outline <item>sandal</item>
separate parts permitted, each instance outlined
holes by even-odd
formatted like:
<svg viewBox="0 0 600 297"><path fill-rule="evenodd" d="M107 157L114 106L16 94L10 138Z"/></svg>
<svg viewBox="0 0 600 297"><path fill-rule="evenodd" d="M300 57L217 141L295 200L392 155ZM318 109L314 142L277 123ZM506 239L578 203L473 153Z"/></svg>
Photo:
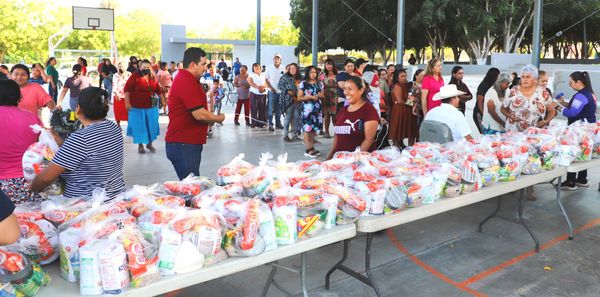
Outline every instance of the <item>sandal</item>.
<svg viewBox="0 0 600 297"><path fill-rule="evenodd" d="M311 158L315 158L321 154L313 148L310 149L307 149L304 155L307 157Z"/></svg>
<svg viewBox="0 0 600 297"><path fill-rule="evenodd" d="M147 145L146 147L151 153L155 153L156 151L156 149L151 145Z"/></svg>

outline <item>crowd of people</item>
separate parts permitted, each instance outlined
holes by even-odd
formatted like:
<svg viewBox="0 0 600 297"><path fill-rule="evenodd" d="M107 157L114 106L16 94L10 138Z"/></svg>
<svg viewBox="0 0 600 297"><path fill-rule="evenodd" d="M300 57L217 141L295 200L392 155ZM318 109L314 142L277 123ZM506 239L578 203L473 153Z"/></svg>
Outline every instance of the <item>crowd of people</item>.
<svg viewBox="0 0 600 297"><path fill-rule="evenodd" d="M416 70L409 79L409 71L400 65L374 66L364 59L347 59L339 71L334 60L326 59L322 69L312 66L305 67L303 73L297 63L284 64L280 54L273 55L273 63L263 68L260 64L244 65L238 59L229 67L223 58L216 64L207 59L207 55L201 48L187 48L180 63L130 57L127 66L104 58L98 65L99 87L87 76L87 60L81 57L72 68L72 75L61 85L56 68L56 58L49 58L45 66L16 64L10 69L0 66L0 137L6 140L0 146L5 153L0 156L0 190L15 203L40 200L38 193L60 176L65 182L65 196L72 197L90 194L94 187L105 187L111 199L124 190L123 173L124 142L119 124L127 122L126 135L132 138L140 154L158 151L153 144L160 133L159 117L161 113L170 119L165 136L165 153L180 180L191 174L199 175L203 148L211 134L213 125L223 123L226 117L221 111L225 83L231 80L238 96L232 123L240 127L240 116L243 111L245 125L251 129L282 130L284 142L303 141L306 157L313 158L323 155L315 146L321 137L334 139L331 148L325 155L328 160L338 151L370 151L391 145L404 148L419 141L419 129L424 121L434 121L448 126L453 140L472 140L474 135L467 118L466 102L474 100L473 121L481 134L495 134L510 131L523 131L529 127L546 127L559 113L568 118L569 124L581 120L595 122L596 100L588 73L578 71L571 74L569 84L576 93L569 101L560 96L554 100L547 86L548 75L531 65L525 66L518 75L505 73L496 68L489 69L474 95L463 81L465 73L461 66L453 67L450 81L446 84L442 75L442 62L435 58L429 60L425 68ZM73 110L83 127L65 138L53 135L60 148L50 165L31 182L24 180L21 161L24 151L40 137L29 128L33 124L42 125L39 115L42 108ZM562 187L570 189L588 185L587 172L583 171L568 176ZM115 122L106 119L112 105ZM69 106L62 106L68 93ZM535 200L535 194L531 189L529 197ZM16 132L21 137L9 137Z"/></svg>

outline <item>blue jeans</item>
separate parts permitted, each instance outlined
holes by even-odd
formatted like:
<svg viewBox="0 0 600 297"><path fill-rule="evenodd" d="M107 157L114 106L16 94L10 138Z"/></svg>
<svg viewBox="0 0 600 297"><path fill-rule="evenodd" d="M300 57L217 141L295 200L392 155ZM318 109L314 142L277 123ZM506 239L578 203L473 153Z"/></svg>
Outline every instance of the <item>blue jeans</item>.
<svg viewBox="0 0 600 297"><path fill-rule="evenodd" d="M268 98L268 111L267 115L268 119L268 124L271 128L273 125L273 116L275 116L275 122L277 126L281 126L281 111L279 107L279 95L280 94L269 91Z"/></svg>
<svg viewBox="0 0 600 297"><path fill-rule="evenodd" d="M204 145L198 144L170 143L166 143L166 151L167 157L171 162L176 172L179 179L181 180L188 176L191 172L196 176L200 176L199 170L203 146Z"/></svg>
<svg viewBox="0 0 600 297"><path fill-rule="evenodd" d="M103 86L108 93L110 99L112 95L112 79L106 78L104 78L103 82Z"/></svg>
<svg viewBox="0 0 600 297"><path fill-rule="evenodd" d="M48 87L48 92L55 104L57 103L58 93L58 85L56 89L53 89L51 84L49 84Z"/></svg>
<svg viewBox="0 0 600 297"><path fill-rule="evenodd" d="M301 124L300 124L300 109L301 107L299 102L292 103L287 109L286 108L283 128L284 130L284 136L289 138L290 126L291 124L293 135L299 137L300 133Z"/></svg>

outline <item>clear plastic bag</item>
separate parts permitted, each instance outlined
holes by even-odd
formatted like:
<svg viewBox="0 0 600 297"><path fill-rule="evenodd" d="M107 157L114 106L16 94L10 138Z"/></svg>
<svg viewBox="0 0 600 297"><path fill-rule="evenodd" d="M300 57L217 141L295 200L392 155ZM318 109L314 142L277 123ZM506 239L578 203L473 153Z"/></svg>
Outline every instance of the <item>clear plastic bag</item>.
<svg viewBox="0 0 600 297"><path fill-rule="evenodd" d="M241 178L247 173L256 167L254 165L242 159L246 156L242 153L234 158L227 164L219 168L217 172L217 182L219 185L223 185L241 182Z"/></svg>
<svg viewBox="0 0 600 297"><path fill-rule="evenodd" d="M9 246L9 250L17 251L25 255L34 262L43 265L51 263L59 258L59 235L55 226L47 220L41 219L42 220L28 221L19 220L21 234L17 242Z"/></svg>
<svg viewBox="0 0 600 297"><path fill-rule="evenodd" d="M30 182L47 167L58 151L59 147L52 136L51 132L38 125L32 125L31 127L34 132L40 134L38 142L31 144L23 155L22 159L23 175L26 181ZM63 192L63 184L60 178L45 188L41 195L46 196L50 196L61 195Z"/></svg>
<svg viewBox="0 0 600 297"><path fill-rule="evenodd" d="M195 196L191 200L191 206L197 208L206 208L210 207L220 200L224 200L242 196L244 191L241 184L230 184L225 186L216 186Z"/></svg>
<svg viewBox="0 0 600 297"><path fill-rule="evenodd" d="M338 209L341 211L338 213L337 224L345 224L352 223L365 211L366 207L366 201L355 192L355 191L343 186L335 184L327 184L324 188L324 192L329 194L338 196L339 198Z"/></svg>
<svg viewBox="0 0 600 297"><path fill-rule="evenodd" d="M273 192L279 189L289 185L289 182L285 176L279 176L277 170L266 164L274 157L269 153L262 153L260 160L259 165L242 177L242 186L244 189L244 194L249 197L262 196L263 199L267 200L272 199Z"/></svg>
<svg viewBox="0 0 600 297"><path fill-rule="evenodd" d="M197 177L191 174L189 176L180 181L168 181L163 183L164 188L166 189L169 194L179 196L187 200L188 200L204 191L210 189L217 184L211 179L206 177Z"/></svg>

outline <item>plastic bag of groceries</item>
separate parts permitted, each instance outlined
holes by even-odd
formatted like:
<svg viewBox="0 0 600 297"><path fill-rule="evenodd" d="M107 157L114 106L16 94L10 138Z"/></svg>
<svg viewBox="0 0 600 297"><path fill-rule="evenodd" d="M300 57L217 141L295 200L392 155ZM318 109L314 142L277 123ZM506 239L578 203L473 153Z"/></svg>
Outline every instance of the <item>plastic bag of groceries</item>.
<svg viewBox="0 0 600 297"><path fill-rule="evenodd" d="M195 208L206 208L210 207L220 200L224 200L243 196L244 191L242 186L238 183L239 184L230 184L223 186L216 186L195 196L191 200L191 206Z"/></svg>
<svg viewBox="0 0 600 297"><path fill-rule="evenodd" d="M262 153L260 160L259 165L242 177L242 186L244 189L244 194L249 197L262 196L260 197L267 201L272 198L274 191L289 186L289 180L284 176L279 175L277 170L266 164L274 157L269 153Z"/></svg>
<svg viewBox="0 0 600 297"><path fill-rule="evenodd" d="M308 174L311 176L315 175L321 171L321 168L322 162L318 160L314 159L312 160L304 160L296 161L295 164L297 169Z"/></svg>
<svg viewBox="0 0 600 297"><path fill-rule="evenodd" d="M254 165L244 160L245 154L242 153L235 157L228 163L218 169L217 174L217 182L219 185L223 185L241 182L241 178L250 171L256 167Z"/></svg>
<svg viewBox="0 0 600 297"><path fill-rule="evenodd" d="M27 256L29 259L38 264L44 265L54 262L59 256L59 237L57 229L53 224L46 220L42 219L36 220L19 220L19 222L21 233L16 243L7 246L8 250L19 252Z"/></svg>
<svg viewBox="0 0 600 297"><path fill-rule="evenodd" d="M307 190L323 190L326 185L335 184L339 184L338 176L340 178L340 172L337 173L337 177L333 172L321 172L321 173L303 180L293 186L296 188Z"/></svg>
<svg viewBox="0 0 600 297"><path fill-rule="evenodd" d="M578 146L570 144L560 144L556 147L555 151L557 155L556 157L557 161L557 165L562 166L567 166L571 165L571 163L575 161L577 157L580 153L580 149Z"/></svg>
<svg viewBox="0 0 600 297"><path fill-rule="evenodd" d="M67 198L63 196L53 196L41 203L41 212L43 213L43 217L57 226L73 219L92 207L95 204L99 205L104 201L94 201L92 197L71 198ZM104 199L100 198L96 197L96 199Z"/></svg>
<svg viewBox="0 0 600 297"><path fill-rule="evenodd" d="M301 181L311 176L303 170L301 170L297 167L296 163L287 162L288 157L287 152L278 156L276 161L269 160L267 163L268 166L273 167L277 171L279 176L283 177L283 179L288 181L291 186L292 186Z"/></svg>
<svg viewBox="0 0 600 297"><path fill-rule="evenodd" d="M227 229L233 229L237 226L239 221L243 216L245 212L246 202L249 198L241 197L232 197L234 198L222 199L218 200L212 205L207 209L215 211L223 216L224 220L225 220Z"/></svg>
<svg viewBox="0 0 600 297"><path fill-rule="evenodd" d="M154 199L162 196L169 195L161 184L156 183L148 186L135 185L130 189L126 191L119 197L127 209L131 210L143 200L146 199Z"/></svg>
<svg viewBox="0 0 600 297"><path fill-rule="evenodd" d="M371 154L372 158L373 158L379 162L384 163L390 163L398 159L402 158L402 154L400 150L400 149L395 146L391 146L380 150L374 151Z"/></svg>
<svg viewBox="0 0 600 297"><path fill-rule="evenodd" d="M26 181L30 182L47 167L58 151L59 147L52 136L51 132L38 125L32 125L31 127L34 132L40 134L38 142L31 144L25 152L22 158L22 164L24 177ZM43 192L46 195L60 195L63 191L63 184L59 179L47 187Z"/></svg>
<svg viewBox="0 0 600 297"><path fill-rule="evenodd" d="M125 267L129 274L129 281L127 285L133 288L141 287L156 282L160 277L158 262L158 247L147 241L132 216L126 213L121 213L114 215L96 225L87 225L82 229L79 253L80 285L81 293L87 292L86 296L96 294L101 291L107 293L104 289L106 278L113 283L105 289L117 291L125 287L126 275L119 272ZM106 264L106 270L112 273L118 273L118 276L104 274L103 264ZM100 257L105 253L104 259ZM112 253L105 252L112 251Z"/></svg>
<svg viewBox="0 0 600 297"><path fill-rule="evenodd" d="M467 157L468 160L473 162L476 164L481 176L482 180L482 185L486 187L490 186L498 182L499 176L500 164L497 157L489 148L483 147L479 147L472 154Z"/></svg>
<svg viewBox="0 0 600 297"><path fill-rule="evenodd" d="M21 253L13 252L3 248L0 248L0 284L2 284L2 288L0 288L0 296L24 296L31 297L36 295L42 287L47 285L50 281L50 278L46 272L36 263L31 261Z"/></svg>
<svg viewBox="0 0 600 297"><path fill-rule="evenodd" d="M147 210L137 217L137 223L145 239L156 246L158 246L160 242L161 229L179 215L185 214L185 209L183 204L168 204L170 203L160 204L150 200L144 201L143 207Z"/></svg>
<svg viewBox="0 0 600 297"><path fill-rule="evenodd" d="M364 199L366 203L366 208L362 215L379 215L384 214L386 197L388 188L387 188L385 179L378 178L367 182L365 181L357 182L354 187L358 194Z"/></svg>
<svg viewBox="0 0 600 297"><path fill-rule="evenodd" d="M101 203L106 200L106 190L101 188L95 188L92 193L92 200L93 202L91 208L90 208L74 218L59 225L58 230L62 233L63 230L73 227L74 228L82 228L88 225L97 224L116 214L127 213L126 204L118 197L107 203Z"/></svg>
<svg viewBox="0 0 600 297"><path fill-rule="evenodd" d="M462 191L462 173L459 167L458 167L453 164L444 163L443 166L445 166L447 171L447 179L445 184L443 188L443 197L448 198L452 198L456 197L460 195Z"/></svg>
<svg viewBox="0 0 600 297"><path fill-rule="evenodd" d="M197 270L203 267L208 266L227 258L227 254L222 248L222 241L226 231L226 224L222 216L218 213L210 210L200 209L188 210L182 217L177 217L168 224L161 232L160 257L161 274L184 273Z"/></svg>
<svg viewBox="0 0 600 297"><path fill-rule="evenodd" d="M262 201L257 199L249 199L245 204L244 211L238 222L237 226L233 229L228 231L225 237L224 248L230 256L254 256L273 249L277 248L277 239L273 214L268 205Z"/></svg>
<svg viewBox="0 0 600 297"><path fill-rule="evenodd" d="M500 164L499 177L499 181L512 181L516 179L521 174L525 159L515 146L505 144L497 148L496 149L496 154Z"/></svg>
<svg viewBox="0 0 600 297"><path fill-rule="evenodd" d="M366 201L352 189L336 184L326 184L323 189L325 193L338 196L339 197L338 208L339 210L337 220L337 224L347 224L352 223L365 211L366 207Z"/></svg>
<svg viewBox="0 0 600 297"><path fill-rule="evenodd" d="M529 154L525 163L522 169L522 174L525 175L530 175L537 174L541 173L543 169L541 156L537 154Z"/></svg>
<svg viewBox="0 0 600 297"><path fill-rule="evenodd" d="M207 177L197 177L191 174L189 176L180 181L168 181L163 183L164 187L169 194L182 197L187 201L188 200L202 192L211 188L217 184L211 179Z"/></svg>
<svg viewBox="0 0 600 297"><path fill-rule="evenodd" d="M44 219L44 216L42 211L41 202L24 202L24 203L17 205L14 210L14 213L20 221L34 221Z"/></svg>
<svg viewBox="0 0 600 297"><path fill-rule="evenodd" d="M478 191L483 185L482 179L477 166L475 163L468 160L464 160L461 164L461 180L462 178L461 185L462 185L461 190L462 194L470 193L474 191Z"/></svg>
<svg viewBox="0 0 600 297"><path fill-rule="evenodd" d="M175 208L184 207L186 203L185 199L178 196L168 195L158 197L154 198L146 198L142 200L135 206L131 210L131 214L135 217L139 217L145 213L155 208L155 205L165 206L166 208L170 208L174 209Z"/></svg>

